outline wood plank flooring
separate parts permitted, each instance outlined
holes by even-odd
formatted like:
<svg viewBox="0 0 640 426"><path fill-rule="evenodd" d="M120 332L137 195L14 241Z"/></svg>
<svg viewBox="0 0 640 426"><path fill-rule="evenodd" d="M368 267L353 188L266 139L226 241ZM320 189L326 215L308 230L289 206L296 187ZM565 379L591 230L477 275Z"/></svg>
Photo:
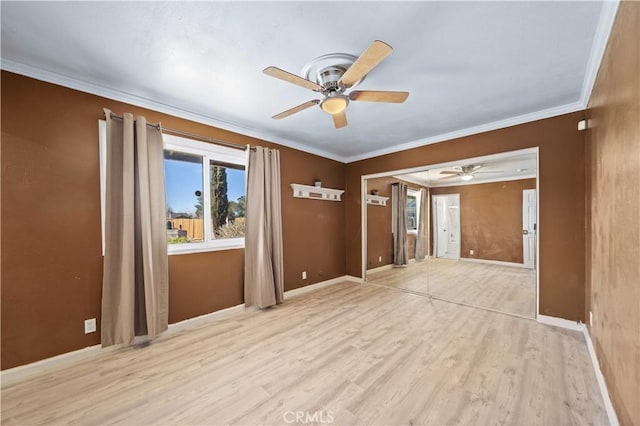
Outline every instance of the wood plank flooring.
<svg viewBox="0 0 640 426"><path fill-rule="evenodd" d="M428 294L452 301L485 307L530 318L535 318L536 306L536 271L530 269L492 264L444 259L429 259L422 262L412 262L407 267L389 269L367 274L367 282Z"/></svg>
<svg viewBox="0 0 640 426"><path fill-rule="evenodd" d="M605 424L607 419L582 333L547 326L528 320L426 298L388 288L347 282L293 298L282 305L265 311L251 310L198 327L162 337L146 347L123 349L2 389L2 424L164 424L286 424L298 410L304 414L298 423L373 424L491 424L532 425Z"/></svg>

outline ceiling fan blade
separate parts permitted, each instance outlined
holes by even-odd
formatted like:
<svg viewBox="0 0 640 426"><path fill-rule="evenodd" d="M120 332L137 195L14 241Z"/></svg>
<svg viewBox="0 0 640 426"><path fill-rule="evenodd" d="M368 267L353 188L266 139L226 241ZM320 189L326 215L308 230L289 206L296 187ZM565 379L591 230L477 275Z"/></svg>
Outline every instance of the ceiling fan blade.
<svg viewBox="0 0 640 426"><path fill-rule="evenodd" d="M461 172L453 171L441 171L440 174L451 175L457 175Z"/></svg>
<svg viewBox="0 0 640 426"><path fill-rule="evenodd" d="M343 109L343 111L337 114L332 115L334 123L335 128L340 128L344 127L348 125L346 114L346 113Z"/></svg>
<svg viewBox="0 0 640 426"><path fill-rule="evenodd" d="M322 90L321 86L313 82L273 66L269 66L263 70L263 73L276 78L292 83L311 90L318 91Z"/></svg>
<svg viewBox="0 0 640 426"><path fill-rule="evenodd" d="M376 40L371 44L349 68L339 81L346 87L350 87L360 80L384 59L392 51L392 47L382 41Z"/></svg>
<svg viewBox="0 0 640 426"><path fill-rule="evenodd" d="M275 119L281 119L287 117L291 115L318 104L321 101L317 100L312 100L307 102L290 109L273 116L272 118Z"/></svg>
<svg viewBox="0 0 640 426"><path fill-rule="evenodd" d="M475 171L477 172L472 172L472 174L483 174L500 173L504 173L504 171Z"/></svg>
<svg viewBox="0 0 640 426"><path fill-rule="evenodd" d="M364 91L352 91L349 95L350 100L357 101L379 102L394 103L402 103L406 100L409 95L409 92L381 91L370 91L366 90Z"/></svg>

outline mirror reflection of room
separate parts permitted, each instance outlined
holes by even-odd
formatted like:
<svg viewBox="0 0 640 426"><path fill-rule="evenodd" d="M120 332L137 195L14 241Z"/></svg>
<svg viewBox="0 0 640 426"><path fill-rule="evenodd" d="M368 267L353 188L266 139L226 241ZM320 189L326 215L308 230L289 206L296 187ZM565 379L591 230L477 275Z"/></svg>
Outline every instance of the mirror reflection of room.
<svg viewBox="0 0 640 426"><path fill-rule="evenodd" d="M477 161L472 159L442 166L433 166L428 170L373 179L367 182L367 188L378 188L390 197L386 210L374 205L367 205L367 282L393 287L445 300L531 318L536 316L536 239L537 235L536 184L537 157L535 152L510 154L489 160ZM406 221L406 246L402 248L402 233L394 233L398 203L403 204ZM424 262L416 247L420 234L424 242ZM397 262L398 254L401 258L404 248L407 253L407 262ZM399 194L393 192L393 187L401 190Z"/></svg>
<svg viewBox="0 0 640 426"><path fill-rule="evenodd" d="M428 244L430 232L428 225L428 210L424 207L428 200L429 188L425 185L407 181L395 176L367 179L366 186L369 194L367 200L367 282L400 288L428 294L428 278L425 261L428 253ZM398 215L398 192L403 192L401 207L404 207L404 214ZM385 206L372 201L379 197L387 198ZM398 233L398 228L407 230Z"/></svg>

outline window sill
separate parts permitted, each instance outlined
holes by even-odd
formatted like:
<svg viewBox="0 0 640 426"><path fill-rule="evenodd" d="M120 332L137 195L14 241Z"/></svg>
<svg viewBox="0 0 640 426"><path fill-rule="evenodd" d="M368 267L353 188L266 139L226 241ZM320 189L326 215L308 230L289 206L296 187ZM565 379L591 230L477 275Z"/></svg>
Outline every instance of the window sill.
<svg viewBox="0 0 640 426"><path fill-rule="evenodd" d="M216 251L240 249L244 249L245 245L244 238L234 238L229 240L204 243L178 244L168 245L168 256L199 253Z"/></svg>

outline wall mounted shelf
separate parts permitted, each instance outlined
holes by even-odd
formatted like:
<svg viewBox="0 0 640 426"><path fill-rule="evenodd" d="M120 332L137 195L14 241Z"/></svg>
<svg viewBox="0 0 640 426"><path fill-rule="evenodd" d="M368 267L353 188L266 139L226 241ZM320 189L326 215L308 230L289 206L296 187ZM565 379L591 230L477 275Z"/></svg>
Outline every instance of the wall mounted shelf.
<svg viewBox="0 0 640 426"><path fill-rule="evenodd" d="M293 191L293 196L297 198L305 198L322 200L337 201L341 201L341 196L344 192L344 190L340 190L320 187L298 184L291 184Z"/></svg>
<svg viewBox="0 0 640 426"><path fill-rule="evenodd" d="M366 203L372 205L377 205L386 206L388 201L389 197L386 197L374 195L367 195L366 198Z"/></svg>

